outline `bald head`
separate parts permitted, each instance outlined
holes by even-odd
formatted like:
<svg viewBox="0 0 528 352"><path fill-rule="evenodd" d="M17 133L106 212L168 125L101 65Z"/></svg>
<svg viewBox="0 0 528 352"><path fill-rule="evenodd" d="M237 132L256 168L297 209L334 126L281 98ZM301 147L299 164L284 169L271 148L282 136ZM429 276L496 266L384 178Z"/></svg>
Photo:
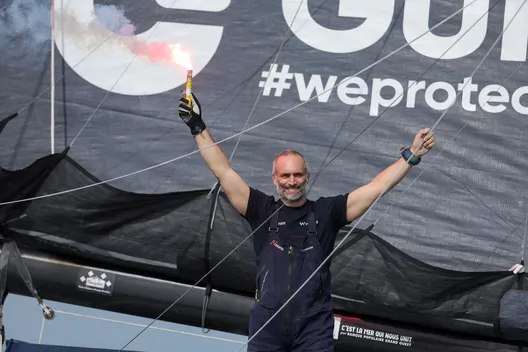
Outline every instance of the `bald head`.
<svg viewBox="0 0 528 352"><path fill-rule="evenodd" d="M307 161L302 154L296 151L291 149L287 149L276 156L275 160L273 161L272 174L276 174L278 167L279 169L286 164L290 164L293 162L301 163L303 168L304 173L309 174L309 170Z"/></svg>

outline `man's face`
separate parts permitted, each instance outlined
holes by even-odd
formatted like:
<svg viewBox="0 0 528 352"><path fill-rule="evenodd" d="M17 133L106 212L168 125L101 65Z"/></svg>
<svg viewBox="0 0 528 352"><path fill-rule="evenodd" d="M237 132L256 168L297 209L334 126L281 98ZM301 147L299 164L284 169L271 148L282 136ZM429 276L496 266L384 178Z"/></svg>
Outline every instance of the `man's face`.
<svg viewBox="0 0 528 352"><path fill-rule="evenodd" d="M291 202L295 202L303 198L306 194L305 186L308 180L308 176L306 172L306 166L302 157L294 154L292 155L284 155L278 158L275 164L275 174L272 175L273 181L279 195L283 201Z"/></svg>

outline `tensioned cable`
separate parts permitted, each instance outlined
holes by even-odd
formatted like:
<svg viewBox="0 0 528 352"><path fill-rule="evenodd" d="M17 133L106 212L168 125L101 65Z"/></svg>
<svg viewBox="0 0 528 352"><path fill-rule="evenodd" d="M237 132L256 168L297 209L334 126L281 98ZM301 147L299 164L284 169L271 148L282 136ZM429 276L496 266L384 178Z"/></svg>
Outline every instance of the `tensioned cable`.
<svg viewBox="0 0 528 352"><path fill-rule="evenodd" d="M321 171L325 169L334 160L365 132L391 108L413 85L417 84L419 80L428 72L432 69L434 65L456 45L472 28L498 4L502 0L497 0L494 5L493 5L472 25L450 46L443 52L441 56L436 59L424 72L420 74L417 79L404 90L402 92L396 99L395 97L392 103L387 107L376 117L360 132L343 148L334 156L330 160L330 161L323 166L314 178L309 190L313 187L317 178Z"/></svg>
<svg viewBox="0 0 528 352"><path fill-rule="evenodd" d="M346 116L337 132L331 143L328 147L328 151L321 162L319 167L321 168L329 157L334 149L336 143L341 135L342 132L345 131L345 127L352 115L358 105L352 105L348 110ZM385 45L390 41L390 37L396 26L400 17L403 12L405 6L405 2L403 2L394 21L393 25L389 27L388 32L385 38L375 59L379 58L385 48ZM397 100L394 100L384 111L373 119L349 144L350 145L356 140L386 112ZM439 60L438 57L431 65L420 77L420 78L428 72ZM374 72L374 70L370 70L365 77L365 81L369 80ZM404 92L405 93L410 89L409 85ZM311 185L313 186L315 182Z"/></svg>
<svg viewBox="0 0 528 352"><path fill-rule="evenodd" d="M301 7L305 0L302 0L291 22L283 36L283 38L278 50L273 61L270 65L270 73L278 58L287 40L288 33L289 33L301 8ZM253 114L265 88L268 82L273 76L269 74L256 99L242 130L245 130ZM212 229L217 208L218 200L218 196L215 200L214 207L212 213L211 221L209 225ZM242 133L238 138L235 146L229 158L229 162L231 162L237 149L239 144L242 137ZM203 310L208 305L209 297L205 295L203 305ZM209 197L217 186L219 182L218 179L211 189L207 197ZM219 187L216 193L219 194L221 190L221 187Z"/></svg>
<svg viewBox="0 0 528 352"><path fill-rule="evenodd" d="M369 208L365 212L357 221L356 223L349 231L334 249L316 269L293 294L266 322L260 329L256 331L254 335L249 338L248 341L236 352L239 352L267 326L271 320L275 318L284 308L321 268L329 259L355 229L361 221L368 213L385 193L388 189L391 183L389 182L384 189ZM509 27L521 9L528 0L524 0L523 4L519 8L511 20L494 42L490 49L489 49L470 76L472 78L503 35L504 33ZM445 110L437 120L435 124L431 127L431 131L433 131L453 105L456 100L455 98L450 106ZM397 176L401 173L408 163L410 159L414 156L416 152L414 152L405 164L400 169ZM457 94L456 99L458 97L469 81L466 81L462 89ZM418 149L419 150L423 147L423 141Z"/></svg>
<svg viewBox="0 0 528 352"><path fill-rule="evenodd" d="M289 26L284 34L283 39L273 61L270 65L270 73L273 67L276 63L285 43L289 40L288 35L302 6L305 0L302 0ZM253 114L260 99L268 81L273 75L269 74L259 93L253 106L246 121L242 130L245 130ZM238 138L235 146L229 158L229 162L231 162L242 138L242 133ZM211 222L209 226L213 227L214 220L214 216L216 212L218 202L218 198L216 198L214 208L213 207ZM219 181L217 180L209 192L208 197L210 197L215 188L218 186ZM221 187L219 187L216 193L219 194L221 190ZM204 308L206 303L204 300ZM325 4L326 0L325 1L323 4ZM208 297L205 299L208 300Z"/></svg>
<svg viewBox="0 0 528 352"><path fill-rule="evenodd" d="M55 310L55 313L60 314L71 316L101 321L139 327L144 327L144 324L141 324L125 321L94 316L90 315L59 310ZM206 336L194 333L177 330L173 329L157 327L151 327L151 329L166 332L190 336L219 341L232 343L237 344L241 344L244 342L235 340L224 338L210 336Z"/></svg>
<svg viewBox="0 0 528 352"><path fill-rule="evenodd" d="M264 63L257 67L254 73L251 74L247 77L231 88L225 90L225 92L219 95L208 103L211 105L218 101L222 101L226 96L230 95L232 97L226 105L219 114L216 114L212 121L213 124L225 113L231 103L237 99L240 92L236 94L231 94L231 92L246 84L259 74L266 64L273 56L277 54L278 49L268 57L264 62ZM312 16L318 13L318 11L330 0L324 0L320 5L316 6L312 13L311 11ZM291 34L284 42L285 45L290 39L295 38L295 34ZM299 26L299 30L303 28L305 24L309 22L307 19L303 24L304 25Z"/></svg>
<svg viewBox="0 0 528 352"><path fill-rule="evenodd" d="M42 320L41 327L39 335L38 344L41 344L43 337L45 324L46 320L45 316L43 316Z"/></svg>
<svg viewBox="0 0 528 352"><path fill-rule="evenodd" d="M245 130L255 110L257 105L268 82L272 77L271 72L273 67L276 63L285 43L286 43L288 35L291 29L300 10L302 5L306 0L302 0L290 24L284 34L281 43L272 63L270 65L270 73L267 78L260 91L250 112L242 130L243 131ZM237 149L242 137L241 133L238 138L234 148L229 158L229 162L231 162ZM219 181L217 180L210 190L209 197L211 194L218 185ZM220 192L221 188L219 187L217 192ZM216 210L216 206L215 204L214 213Z"/></svg>
<svg viewBox="0 0 528 352"><path fill-rule="evenodd" d="M114 35L113 31L112 34L109 36L98 45L92 50L76 64L70 67L73 70L65 73L58 79L44 90L31 100L19 110L18 109L18 113L20 113L30 106L31 104L37 100L45 93L50 89L55 86L58 82L65 78L68 73L70 73L85 60L90 56L96 51Z"/></svg>
<svg viewBox="0 0 528 352"><path fill-rule="evenodd" d="M499 246L507 239L516 232L518 228L524 220L525 224L525 235L523 241L523 246L521 250L521 257L523 262L526 254L527 229L528 227L528 209L525 218L521 222L517 224L513 230L504 237L503 241L496 245L492 250L493 251ZM378 223L381 218L385 215L412 185L428 168L428 166L426 166L405 189L377 219L373 223L374 227ZM521 62L502 84L505 85L522 66L525 62ZM450 142L454 140L459 133L468 125L467 121L458 132L451 138ZM435 160L443 151L446 147L445 145L436 156L431 159L431 162ZM472 270L477 270L482 265L481 261L478 266ZM488 103L491 98L490 97L484 105Z"/></svg>
<svg viewBox="0 0 528 352"><path fill-rule="evenodd" d="M382 58L369 65L352 76L350 76L340 82L309 99L294 106L274 116L255 125L209 145L191 152L187 153L175 158L159 163L152 166L106 180L87 185L49 194L0 203L0 205L5 205L18 203L26 201L41 199L73 192L111 182L128 177L157 168L200 152L204 150L220 144L232 139L242 134L250 131L278 118L311 101L316 99L327 92L345 83L349 80L391 57L408 46L412 43L441 25L455 16L474 3L480 0L474 0L463 7L414 39L396 49Z"/></svg>
<svg viewBox="0 0 528 352"><path fill-rule="evenodd" d="M292 20L285 33L277 53L273 62L270 66L270 73L267 78L260 91L249 115L243 128L244 131L249 121L255 110L257 105L268 82L272 78L271 71L277 60L280 54L287 39L287 36L291 29L300 10L302 5L306 0L302 0ZM229 159L231 161L240 142L242 135L240 135L234 148Z"/></svg>
<svg viewBox="0 0 528 352"><path fill-rule="evenodd" d="M403 195L412 185L429 167L427 164L422 171L418 174L404 190L391 204L385 212L380 215L373 223L375 226L381 218L386 214ZM505 85L513 76L523 64L522 61L517 67L508 77L505 81L503 81L502 85ZM468 124L467 121L457 132L450 140L451 143L462 131ZM431 162L435 160L445 150L446 146L446 145L440 150L438 154L434 156ZM488 103L491 97L485 102L484 107ZM498 89L496 92L500 91ZM528 215L527 218L528 220Z"/></svg>
<svg viewBox="0 0 528 352"><path fill-rule="evenodd" d="M523 242L522 249L521 257L523 262L524 262L526 253L526 244L528 233L528 208L525 220L525 225Z"/></svg>
<svg viewBox="0 0 528 352"><path fill-rule="evenodd" d="M147 325L134 337L125 345L121 348L118 352L122 351L152 325L157 321L167 312L179 302L182 298L202 281L206 277L212 272L224 261L233 253L244 243L256 232L265 224L270 220L272 216L280 210L284 205L283 203L279 208L275 211L261 224L253 231L239 244L234 248L223 258L210 270L204 275L192 286L187 290L176 300L170 305L161 313Z"/></svg>
<svg viewBox="0 0 528 352"><path fill-rule="evenodd" d="M271 72L287 40L288 34L290 31L301 8L301 7L305 0L302 0L290 24L284 34L279 48L275 56L273 61L270 65L270 72ZM243 131L247 126L253 114L265 88L268 81L272 79L272 75L269 74L259 93L242 129ZM205 310L209 303L209 296L205 294L202 309L202 332L205 332L204 325L205 327ZM214 221L218 203L218 197L215 197L214 200L214 205L211 216L209 227L211 230L213 227ZM229 162L231 162L234 156L243 135L239 135L238 139L229 159ZM218 179L209 192L208 197L210 196L219 183ZM221 192L221 187L218 187L217 196Z"/></svg>
<svg viewBox="0 0 528 352"><path fill-rule="evenodd" d="M69 146L71 147L76 140L85 128L102 105L106 99L115 87L126 72L135 60L139 54L134 54L132 60L128 64L123 71L118 77L112 87L106 93L91 115L89 117L83 126L71 142ZM147 42L152 36L160 24L165 18L168 12L166 12L161 18L154 26L150 34L143 42ZM170 7L171 9L175 5L178 0L174 0Z"/></svg>
<svg viewBox="0 0 528 352"><path fill-rule="evenodd" d="M149 324L146 328L141 331L130 341L124 346L121 350L125 348L144 332L147 328L158 320L169 310L180 301L180 300L206 277L212 272L226 259L237 249L244 243L261 227L277 212L285 205L283 203L280 207L261 224L259 226L256 230L253 231L238 245L229 253L218 263L210 270L197 282L185 292L174 302L163 312ZM442 56L446 54L452 47L454 45L450 46ZM325 167L329 165L335 158L335 157L330 161L329 161ZM316 173L316 175L323 171L324 167ZM477 24L485 14L477 21L476 22ZM471 29L471 28L464 33L464 35ZM480 66L484 60L478 65ZM487 13L491 9L488 9ZM472 76L473 76L476 71L475 69L475 71ZM319 270L317 268L316 272ZM495 6L498 2L494 5ZM430 69L429 67L428 70Z"/></svg>
<svg viewBox="0 0 528 352"><path fill-rule="evenodd" d="M302 0L300 3L298 8L289 26L284 34L283 39L273 61L270 65L270 73L267 78L261 89L251 110L242 130L245 130L255 110L257 105L268 82L272 77L271 72L273 67L276 63L285 43L288 39L287 37L292 28L296 18L300 10L302 5L306 0ZM238 147L242 137L242 135L240 135L231 154L229 158L229 162L231 162ZM216 187L220 181L216 181L209 194L210 195ZM219 193L221 188L218 188Z"/></svg>

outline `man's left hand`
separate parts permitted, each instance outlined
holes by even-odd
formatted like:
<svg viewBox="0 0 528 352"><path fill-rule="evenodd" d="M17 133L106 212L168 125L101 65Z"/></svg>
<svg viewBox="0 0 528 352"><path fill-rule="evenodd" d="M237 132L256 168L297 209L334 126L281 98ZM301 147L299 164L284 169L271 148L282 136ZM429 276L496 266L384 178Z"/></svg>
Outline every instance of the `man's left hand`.
<svg viewBox="0 0 528 352"><path fill-rule="evenodd" d="M434 137L433 133L430 128L426 128L419 131L414 140L411 148L411 152L417 157L421 157L431 150L435 145Z"/></svg>

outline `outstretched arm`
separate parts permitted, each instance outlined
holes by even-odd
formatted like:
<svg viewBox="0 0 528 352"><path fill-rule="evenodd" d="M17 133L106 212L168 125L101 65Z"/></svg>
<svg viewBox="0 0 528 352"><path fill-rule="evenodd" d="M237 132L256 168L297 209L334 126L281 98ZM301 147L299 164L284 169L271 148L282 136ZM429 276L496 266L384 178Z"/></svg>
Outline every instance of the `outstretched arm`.
<svg viewBox="0 0 528 352"><path fill-rule="evenodd" d="M375 202L377 198L384 195L400 182L406 175L413 165L409 163L401 156L399 159L380 173L369 183L349 193L347 200L347 222L351 222L364 214L371 205ZM410 150L416 158L420 158L433 148L435 144L433 135L429 128L420 131L416 136Z"/></svg>
<svg viewBox="0 0 528 352"><path fill-rule="evenodd" d="M179 112L180 116L190 128L202 156L206 164L216 177L234 208L243 216L246 214L248 201L250 193L249 187L246 183L231 167L228 159L219 146L215 144L201 117L201 106L193 93L192 98L192 108L188 106L188 102L184 97L180 101Z"/></svg>

